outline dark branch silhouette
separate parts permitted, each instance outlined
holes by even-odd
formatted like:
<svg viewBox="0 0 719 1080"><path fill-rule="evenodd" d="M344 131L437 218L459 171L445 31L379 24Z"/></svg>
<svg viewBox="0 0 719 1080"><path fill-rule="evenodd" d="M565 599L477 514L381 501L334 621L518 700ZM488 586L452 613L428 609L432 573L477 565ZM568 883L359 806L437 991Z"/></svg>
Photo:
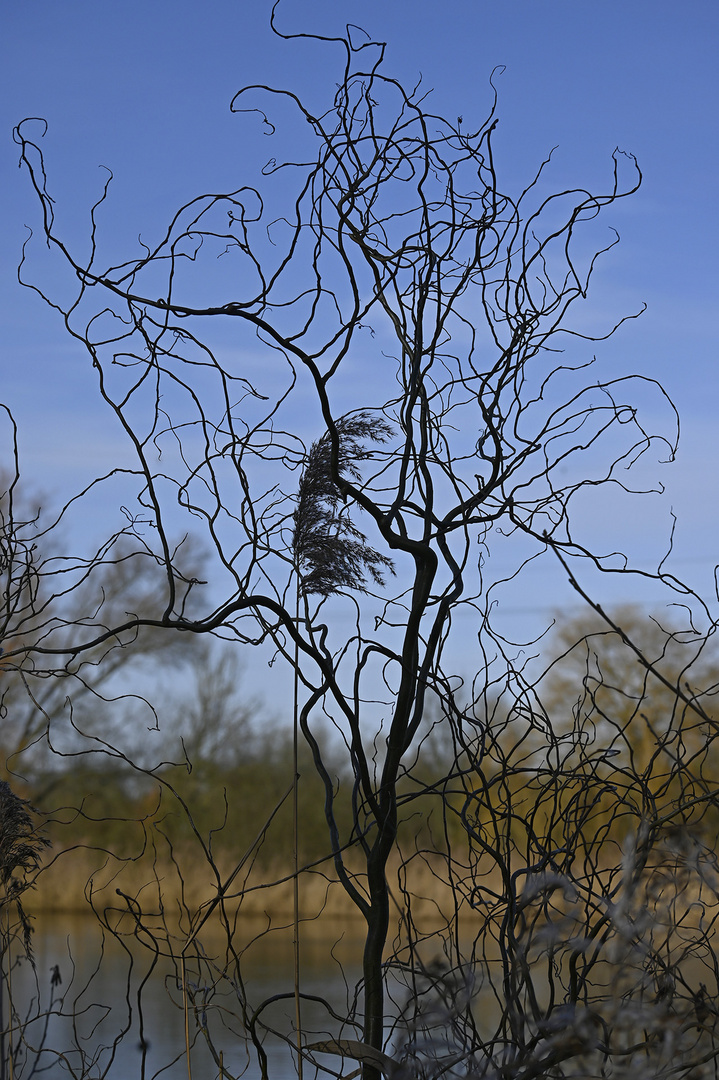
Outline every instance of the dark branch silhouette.
<svg viewBox="0 0 719 1080"><path fill-rule="evenodd" d="M149 857L154 891L121 888L110 905L87 892L106 931L175 971L169 991L185 1015L186 1056L204 1039L221 1076L235 1075L223 1057L221 1027L227 1021L268 1073L264 1039L277 999L249 1001L237 920L257 892L292 881L292 870L258 881L263 844L271 848L289 791L280 784L246 848L226 848L238 792L251 781L238 762L222 762L211 816L201 819L177 763L144 761L113 732L71 715L72 744L53 740L58 721L33 688L53 679L71 702L102 690L85 672L160 637L221 637L244 649L264 647L296 671L305 751L322 811L325 843L303 858L302 880L322 883L323 907L338 890L365 925L362 976L344 1008L324 999L324 1024L304 1033L304 1058L333 1075L457 1077L714 1076L717 971L713 943L717 904L713 683L693 680L712 650L715 622L706 603L660 566L653 580L690 613L688 630L670 628L658 653L600 609L582 575L634 573L626 560L594 551L573 524L577 499L602 487L633 493L632 469L645 456L673 457L679 432L675 412L658 383L629 375L602 381L590 350L626 321L589 336L574 316L617 233L598 230L608 208L637 191L642 177L633 155L615 150L603 193L569 188L546 196L551 154L519 194L505 193L495 157L496 95L484 121L437 116L421 86L409 92L384 71L385 49L349 26L345 40L318 38L344 59L334 101L317 117L290 91L251 85L234 96L232 110L281 139L275 106L292 108L304 148L296 162L273 156L255 183L191 199L122 263L107 255L101 222L110 200L111 176L90 213L89 246L65 237L41 147L46 125L25 119L14 134L40 209L39 238L59 260L74 295L61 300L33 269L34 236L25 245L18 278L60 314L67 332L86 349L100 397L126 440L128 458L69 502L54 521L13 516L20 464L5 496L2 543L4 671L24 685L44 722L38 730L59 755L105 754L179 812L182 828L153 807L142 818L138 864ZM563 567L573 586L640 663L643 679L605 699L602 667L588 665L572 698L541 704L550 676L502 635L494 616L504 587L542 562ZM102 487L125 515L98 547L73 556L55 539ZM656 395L671 415L669 435L647 432L634 396ZM504 548L515 565L502 579L488 573L485 555ZM192 901L190 866L206 867L211 897ZM223 758L239 737L219 706ZM469 636L476 643L471 683L458 658ZM139 567L147 583L140 604L126 598ZM198 537L205 551L200 576L187 537ZM640 726L651 735L641 755L632 740ZM174 914L165 898L171 876L179 898ZM662 716L653 711L653 685L662 687ZM221 929L224 947L209 945L210 926ZM667 665L677 644L686 660ZM118 592L119 567L132 577Z"/></svg>

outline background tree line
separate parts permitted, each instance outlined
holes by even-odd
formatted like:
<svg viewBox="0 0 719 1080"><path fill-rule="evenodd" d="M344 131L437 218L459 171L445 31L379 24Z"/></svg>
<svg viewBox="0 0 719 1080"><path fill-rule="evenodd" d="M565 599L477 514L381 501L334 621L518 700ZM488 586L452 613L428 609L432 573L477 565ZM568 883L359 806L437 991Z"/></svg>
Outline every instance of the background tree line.
<svg viewBox="0 0 719 1080"><path fill-rule="evenodd" d="M142 846L143 824L160 823L169 848L192 846L193 828L212 838L217 855L250 848L274 807L283 803L256 855L258 863L288 870L292 859L291 803L285 798L293 771L292 729L288 716L273 715L268 702L245 697L241 664L235 651L196 642L185 648L159 636L153 646L116 656L117 667L104 668L86 704L77 699L75 721L81 730L108 738L113 727L124 730L127 761L111 760L103 751L74 750L69 740L61 757L49 750L45 728L37 727L41 715L19 683L6 675L3 690L3 778L54 819L48 835L59 846L96 845L126 859ZM513 830L518 838L542 816L545 830L552 812L583 818L577 832L621 845L647 800L663 810L667 835L673 834L672 807L693 836L714 843L719 825L714 800L691 798L687 785L713 784L719 765L711 723L679 707L671 689L640 662L631 646L597 616L580 614L556 621L536 661L543 722L508 714L499 697L494 704L480 776L472 774L473 753L453 742L439 704L429 708L421 758L411 764L400 786L400 834L430 851L445 852L445 829L454 841L462 834L461 816L467 813L464 786L459 798L452 786L464 776L475 798L477 821L487 822L500 811L507 793L514 799ZM703 699L713 720L712 700L719 685L719 663L712 651L695 661L696 634L639 607L625 606L611 611L611 617L671 683L682 684L686 668L692 667L693 694ZM158 700L162 764L154 766L146 749L146 710L104 714L97 693L107 679L150 661L154 680L183 684L179 696L168 689ZM305 864L327 857L322 784L314 772L310 751L304 746L300 758L300 857ZM338 792L338 825L348 844L352 835L351 774L337 744L333 772ZM52 683L42 710L68 709ZM617 812L617 799L627 802L630 812ZM82 903L82 881L78 882L77 902Z"/></svg>

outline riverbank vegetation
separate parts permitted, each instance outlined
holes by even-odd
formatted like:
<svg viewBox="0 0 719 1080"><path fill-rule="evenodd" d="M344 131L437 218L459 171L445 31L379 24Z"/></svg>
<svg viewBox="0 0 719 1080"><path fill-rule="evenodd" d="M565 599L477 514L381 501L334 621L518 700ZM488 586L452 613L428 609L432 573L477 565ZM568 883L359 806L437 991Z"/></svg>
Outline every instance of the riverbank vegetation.
<svg viewBox="0 0 719 1080"><path fill-rule="evenodd" d="M541 687L544 712L509 713L498 696L484 722L458 728L438 712L427 719L425 748L398 786L397 852L388 868L393 952L386 969L393 1000L392 1043L400 1057L419 1016L425 1033L420 1067L443 1068L458 1055L473 1061L471 1045L485 1038L479 1002L495 1024L507 1022L496 993L509 977L514 1000L553 1019L537 1030L534 1054L553 1066L557 1057L593 1076L608 1054L668 1077L676 1054L712 1059L719 883L716 780L718 747L713 709L717 664L676 617L666 624L639 609L624 608L558 625L545 644ZM171 709L160 727L181 738L186 758L152 769L95 754L60 759L54 771L26 750L7 759L24 761L30 788L43 793L44 832L53 842L35 889L22 895L40 930L45 910L93 908L105 930L138 950L145 934L162 956L182 959L208 987L207 955L215 956L225 928L235 927L239 939L256 918L265 921L259 935L290 926L293 914L292 785L292 727L267 717L263 702L246 700L234 654L205 652L195 668L205 676L182 700L183 718ZM300 756L300 920L323 925L337 940L358 917L328 858L322 790L306 750ZM361 860L353 859L352 783L338 750L334 777L338 826L347 844L346 867L361 882ZM639 1027L652 1038L639 1051L631 1049ZM422 978L407 984L410 961ZM684 686L684 702L670 689L671 682ZM567 993L583 1004L567 1012Z"/></svg>
<svg viewBox="0 0 719 1080"><path fill-rule="evenodd" d="M632 646L595 614L559 623L543 648L544 669L537 682L545 717L508 715L497 700L491 719L479 729L486 745L458 744L439 709L428 717L422 754L398 784L399 848L442 857L467 834L468 821L478 833L494 832L530 855L531 833L543 836L573 821L575 857L582 842L615 853L635 833L643 806L652 805L665 840L679 831L712 849L719 834L718 806L713 799L713 777L719 775L719 749L713 737L715 687L719 682L719 662L705 650L695 664L692 634L641 609L624 606L609 615L659 668L662 679L640 662ZM6 768L4 775L47 816L46 834L58 849L79 849L74 875L64 859L62 893L41 884L34 906L84 907L90 850L108 853L119 863L133 864L147 848L168 869L174 857L191 868L197 837L212 838L211 854L224 868L245 851L264 882L291 877L293 855L291 786L294 764L291 726L269 713L265 702L245 699L242 670L233 651L195 648L181 702L166 703L158 722L167 736L160 767L143 766L142 730L136 728L134 756L114 760L97 751L64 758L5 746L5 763L23 763L24 784ZM327 852L323 789L307 746L299 754L299 855L301 864L333 877ZM352 778L337 742L334 760L327 758L334 779L337 827L349 846L353 840ZM672 689L692 667L693 688L679 715ZM198 865L183 884L200 896L208 871ZM694 713L689 703L701 701L706 716ZM95 717L94 726L107 734L108 723ZM126 730L134 725L131 716L120 721Z"/></svg>

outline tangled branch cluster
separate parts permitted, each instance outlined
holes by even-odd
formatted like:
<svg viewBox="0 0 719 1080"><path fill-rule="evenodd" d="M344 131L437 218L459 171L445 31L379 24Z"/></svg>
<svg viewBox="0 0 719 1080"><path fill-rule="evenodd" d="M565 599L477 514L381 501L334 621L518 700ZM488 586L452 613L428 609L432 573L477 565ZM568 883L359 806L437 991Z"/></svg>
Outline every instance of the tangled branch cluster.
<svg viewBox="0 0 719 1080"><path fill-rule="evenodd" d="M716 879L713 679L695 691L686 681L710 653L717 624L710 606L660 567L654 580L689 609L691 655L677 667L668 663L678 631L653 653L590 599L580 572L631 573L627 561L600 554L572 520L578 498L601 487L633 493L632 468L657 450L671 458L677 443L676 413L656 382L629 376L597 382L588 350L623 324L591 337L571 320L615 234L598 236L597 219L640 186L635 158L616 150L605 192L570 189L543 196L550 158L516 197L503 193L495 161L496 93L487 119L475 127L434 115L420 86L409 92L383 70L385 49L349 30L344 41L319 39L344 55L340 85L326 113L316 116L291 92L253 85L234 97L232 110L269 123L274 102L294 109L308 147L300 161L268 163L257 183L188 201L129 261L106 256L101 226L111 180L91 211L89 256L64 237L34 121L23 121L14 133L41 212L40 236L77 289L68 303L32 278L32 240L23 253L19 278L62 315L66 329L86 350L101 398L125 440L128 458L73 498L39 535L51 549L59 526L105 489L125 515L95 551L33 557L33 581L23 576L27 552L14 525L0 537L3 575L6 701L15 702L22 684L35 711L32 736L10 754L99 754L160 786L185 823L176 835L161 810L144 810L137 821L154 891L127 888L109 905L92 879L87 894L108 934L143 945L150 968L170 964L169 994L184 1012L187 1059L203 1040L220 1076L241 1075L253 1054L265 1077L272 1005L291 993L254 1003L246 986L241 916L254 893L280 887L294 872L258 882L260 848L270 845L292 789L274 794L259 832L247 849L219 857L220 835L232 817L232 782L213 786L221 821L204 828L166 760L148 765L127 749L117 726L99 732L78 722L74 703L103 702L102 671L149 634L222 637L248 649L265 645L295 668L302 699L299 724L319 784L326 848L302 866L301 881L322 882L320 913L338 890L364 927L362 970L344 1005L322 998L323 1023L279 1036L299 1044L299 1059L337 1076L360 1067L364 1076L493 1078L713 1076L719 1050L714 1035ZM493 616L504 586L531 571L537 560L557 566L643 672L636 694L588 661L573 698L547 707L536 667L499 630ZM638 388L668 405L669 435L649 433L631 396ZM507 576L487 581L484 553L499 547L516 560ZM192 902L186 866L200 861L210 895ZM241 1061L225 1061L223 1024L248 1051ZM200 578L185 536L200 536L207 554ZM474 679L467 683L457 658L471 637ZM223 743L225 771L242 736L230 726ZM76 1038L77 1075L90 1075L86 1049ZM659 713L644 712L657 685L664 695ZM141 1004L142 1076L150 1070ZM176 917L165 902L169 879L176 881ZM69 712L67 741L54 736ZM135 604L136 577L148 582Z"/></svg>

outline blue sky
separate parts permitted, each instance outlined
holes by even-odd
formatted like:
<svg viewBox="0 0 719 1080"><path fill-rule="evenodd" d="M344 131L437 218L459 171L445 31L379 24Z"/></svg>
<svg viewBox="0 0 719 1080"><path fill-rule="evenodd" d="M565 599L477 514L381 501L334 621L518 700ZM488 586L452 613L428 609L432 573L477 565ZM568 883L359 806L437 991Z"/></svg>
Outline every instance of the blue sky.
<svg viewBox="0 0 719 1080"><path fill-rule="evenodd" d="M587 506L587 522L604 537L610 524L640 562L662 551L672 505L679 516L676 569L705 592L712 586L719 498L719 443L716 418L719 378L716 332L719 63L719 9L714 2L651 0L504 0L498 1L284 0L279 17L286 28L339 34L347 21L361 24L374 37L388 42L388 69L410 84L421 75L437 112L479 119L488 111L490 72L501 64L496 155L505 188L522 186L548 151L557 145L550 179L554 187L607 185L614 146L635 153L645 176L641 192L606 216L623 240L602 267L587 312L588 325L601 326L647 303L647 313L597 350L609 373L643 373L662 380L682 414L683 438L679 461L659 474L668 496L619 513ZM65 236L81 245L85 241L88 209L101 190L103 164L115 173L105 237L120 250L194 194L237 187L271 150L227 106L240 85L257 82L288 86L322 109L335 91L334 54L310 42L279 42L268 30L270 3L172 0L7 0L2 10L0 182L4 195L0 212L0 358L3 394L20 424L20 447L28 481L54 493L68 494L95 469L110 467L123 447L98 404L86 358L64 334L60 321L14 279L26 224L37 224L37 213L11 137L12 126L24 116L43 116L50 122L45 144L51 185ZM540 585L525 604L546 609L553 601Z"/></svg>

